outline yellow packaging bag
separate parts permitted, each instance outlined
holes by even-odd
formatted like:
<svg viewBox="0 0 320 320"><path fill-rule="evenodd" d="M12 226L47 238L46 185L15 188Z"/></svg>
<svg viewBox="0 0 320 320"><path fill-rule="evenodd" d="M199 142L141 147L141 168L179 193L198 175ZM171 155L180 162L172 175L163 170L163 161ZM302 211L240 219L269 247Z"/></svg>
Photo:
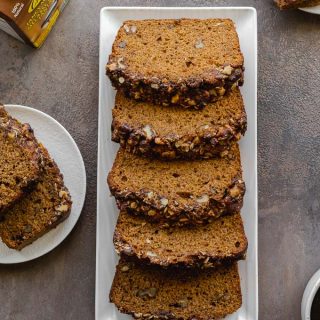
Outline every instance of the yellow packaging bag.
<svg viewBox="0 0 320 320"><path fill-rule="evenodd" d="M39 48L44 42L60 14L70 0L24 0L20 1L4 0L0 0L0 29L20 40L34 47Z"/></svg>

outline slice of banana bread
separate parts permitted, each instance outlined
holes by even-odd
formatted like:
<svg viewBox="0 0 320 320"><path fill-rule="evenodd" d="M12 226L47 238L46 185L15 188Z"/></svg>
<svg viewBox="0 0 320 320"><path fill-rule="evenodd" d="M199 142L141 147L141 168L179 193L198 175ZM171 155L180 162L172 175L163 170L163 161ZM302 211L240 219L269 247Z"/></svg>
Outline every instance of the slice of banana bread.
<svg viewBox="0 0 320 320"><path fill-rule="evenodd" d="M242 304L242 298L237 263L216 268L202 269L191 269L193 268L175 270L152 266L142 265L137 262L122 258L118 264L110 295L110 301L115 304L121 312L132 315L135 319L206 320L220 319L238 310Z"/></svg>
<svg viewBox="0 0 320 320"><path fill-rule="evenodd" d="M163 223L173 222L177 224L200 223L213 217L217 217L224 213L238 212L242 206L245 187L242 176L239 146L235 143L226 157L201 160L186 161L180 160L166 162L154 159L144 158L127 152L121 148L118 152L112 169L108 176L108 182L111 193L115 196L118 206L121 210L128 210L134 213L145 215L151 220Z"/></svg>
<svg viewBox="0 0 320 320"><path fill-rule="evenodd" d="M34 136L33 131L29 124L23 124L9 115L2 104L0 107L0 215L16 201L21 198L24 193L31 189L41 174L42 162L41 152L37 141Z"/></svg>
<svg viewBox="0 0 320 320"><path fill-rule="evenodd" d="M132 98L164 105L177 104L186 107L200 107L209 102L216 101L231 88L243 83L244 60L240 48L238 36L233 21L229 19L191 19L167 20L152 20L126 21L118 31L106 69L114 87L120 89Z"/></svg>
<svg viewBox="0 0 320 320"><path fill-rule="evenodd" d="M179 106L166 107L160 108L153 104L144 102L138 102L128 98L118 91L115 102L115 106L113 110L112 140L121 144L127 151L146 156L160 157L166 159L189 158L193 159L200 158L209 158L218 155L227 153L231 144L239 140L246 130L246 114L240 90L237 88L223 99L200 110L189 109L187 110Z"/></svg>
<svg viewBox="0 0 320 320"><path fill-rule="evenodd" d="M304 7L310 7L315 6L320 4L320 0L275 0L276 4L281 8L279 9L286 9Z"/></svg>
<svg viewBox="0 0 320 320"><path fill-rule="evenodd" d="M164 266L176 265L177 266L199 266L209 267L245 258L247 246L247 242L241 217L239 213L225 216L215 220L210 223L198 226L173 227L169 228L159 228L158 224L146 222L144 218L131 215L125 211L121 211L119 216L114 235L114 245L118 253L133 256L148 263Z"/></svg>
<svg viewBox="0 0 320 320"><path fill-rule="evenodd" d="M69 216L72 202L69 192L64 185L62 174L54 161L50 156L45 148L41 146L44 160L44 171L35 187L33 191L28 194L6 212L3 219L0 223L0 235L4 243L10 248L20 250L40 237L55 227Z"/></svg>

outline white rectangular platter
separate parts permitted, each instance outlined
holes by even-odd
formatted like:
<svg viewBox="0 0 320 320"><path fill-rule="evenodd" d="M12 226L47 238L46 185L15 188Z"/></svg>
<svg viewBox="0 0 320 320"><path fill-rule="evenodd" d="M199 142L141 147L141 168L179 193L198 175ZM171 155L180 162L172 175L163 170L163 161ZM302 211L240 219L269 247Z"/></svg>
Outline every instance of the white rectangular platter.
<svg viewBox="0 0 320 320"><path fill-rule="evenodd" d="M235 22L239 36L241 48L245 58L245 84L241 89L246 107L248 122L248 130L240 145L243 169L247 190L242 211L242 215L249 244L246 260L239 262L243 302L241 309L226 319L231 320L258 320L258 275L257 252L258 247L257 238L257 120L256 116L257 100L257 21L255 9L242 7L214 8L189 8L121 7L106 7L101 10L100 23L100 53L99 112L97 194L97 230L96 263L96 320L118 320L131 319L127 316L120 314L109 301L108 297L118 259L114 251L112 239L118 213L114 200L110 195L106 182L107 173L110 171L118 146L111 142L111 132L112 110L114 103L115 92L105 74L105 67L117 32L123 21L130 19L197 18L230 18Z"/></svg>

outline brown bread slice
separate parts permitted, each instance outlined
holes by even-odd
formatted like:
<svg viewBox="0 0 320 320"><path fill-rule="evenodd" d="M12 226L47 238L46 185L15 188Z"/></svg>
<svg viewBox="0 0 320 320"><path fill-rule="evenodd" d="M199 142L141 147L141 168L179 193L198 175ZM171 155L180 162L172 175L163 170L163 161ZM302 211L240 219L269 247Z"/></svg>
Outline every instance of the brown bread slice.
<svg viewBox="0 0 320 320"><path fill-rule="evenodd" d="M9 115L2 104L0 107L0 215L15 202L19 199L29 190L30 190L38 179L41 173L42 162L41 153L38 143L29 124L23 124Z"/></svg>
<svg viewBox="0 0 320 320"><path fill-rule="evenodd" d="M110 301L114 303L121 312L132 315L135 319L151 319L208 320L219 319L238 310L241 306L242 302L242 298L237 264L226 265L218 268L200 269L181 269L175 270L145 265L122 258L118 264L110 295Z"/></svg>
<svg viewBox="0 0 320 320"><path fill-rule="evenodd" d="M164 105L175 104L182 105L186 107L200 107L209 102L216 101L234 86L243 84L243 56L240 50L239 39L233 21L229 19L192 19L164 20L135 20L125 21L119 30L113 45L111 54L106 69L114 87L120 89L132 98Z"/></svg>
<svg viewBox="0 0 320 320"><path fill-rule="evenodd" d="M112 169L108 176L108 182L111 193L115 196L118 206L121 210L128 210L134 213L146 215L150 220L157 221L164 224L169 222L179 224L200 223L213 217L217 217L224 213L238 212L242 206L245 187L242 177L239 146L235 143L226 157L201 160L186 161L180 160L166 162L154 159L144 158L125 151L121 148L118 152Z"/></svg>
<svg viewBox="0 0 320 320"><path fill-rule="evenodd" d="M247 246L247 242L241 217L239 213L225 216L215 220L210 223L198 226L173 227L169 228L159 228L158 224L146 222L144 218L131 215L125 211L121 211L119 216L114 235L114 245L118 253L133 256L148 263L164 266L176 265L177 266L200 266L209 267L245 258Z"/></svg>
<svg viewBox="0 0 320 320"><path fill-rule="evenodd" d="M127 151L146 156L160 157L166 159L189 158L209 158L221 154L227 154L231 144L239 140L246 130L246 114L240 90L237 88L223 98L214 104L210 104L201 110L187 109L177 106L159 108L154 104L143 102L137 102L126 97L118 91L115 102L115 106L113 110L112 140L121 144Z"/></svg>
<svg viewBox="0 0 320 320"><path fill-rule="evenodd" d="M281 8L279 9L286 9L304 7L310 7L315 6L320 4L320 0L275 0L276 4Z"/></svg>
<svg viewBox="0 0 320 320"><path fill-rule="evenodd" d="M0 223L0 235L4 243L10 248L20 250L34 241L55 227L69 216L72 202L68 189L64 186L63 177L59 169L44 147L42 147L42 151L44 160L44 171L33 191L28 194L20 201L7 211L3 219Z"/></svg>

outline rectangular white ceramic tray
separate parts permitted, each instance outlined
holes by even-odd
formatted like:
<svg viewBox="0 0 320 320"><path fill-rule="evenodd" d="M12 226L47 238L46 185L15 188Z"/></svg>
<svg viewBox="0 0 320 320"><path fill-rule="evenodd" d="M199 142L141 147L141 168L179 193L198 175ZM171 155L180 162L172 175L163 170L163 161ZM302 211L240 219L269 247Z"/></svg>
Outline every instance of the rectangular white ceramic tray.
<svg viewBox="0 0 320 320"><path fill-rule="evenodd" d="M258 247L257 238L257 120L256 116L257 98L257 21L255 9L242 7L214 8L187 8L183 7L177 8L106 7L101 10L100 23L100 71L99 94L98 170L97 175L97 230L96 275L96 320L116 320L129 319L127 315L122 315L116 310L115 306L109 303L108 297L118 259L114 251L112 239L118 211L113 198L111 198L106 183L107 174L111 168L118 146L111 142L111 132L112 110L114 103L115 92L105 74L105 66L118 29L125 20L130 19L192 18L231 18L235 22L239 36L241 48L245 58L245 84L241 89L246 107L248 119L248 130L240 145L244 176L247 188L242 215L249 244L246 261L239 262L243 300L243 304L240 310L226 319L233 320L258 320L258 278L257 251Z"/></svg>

